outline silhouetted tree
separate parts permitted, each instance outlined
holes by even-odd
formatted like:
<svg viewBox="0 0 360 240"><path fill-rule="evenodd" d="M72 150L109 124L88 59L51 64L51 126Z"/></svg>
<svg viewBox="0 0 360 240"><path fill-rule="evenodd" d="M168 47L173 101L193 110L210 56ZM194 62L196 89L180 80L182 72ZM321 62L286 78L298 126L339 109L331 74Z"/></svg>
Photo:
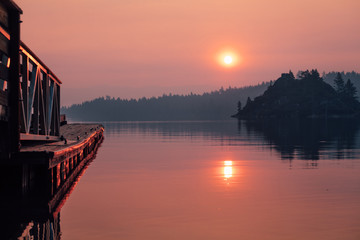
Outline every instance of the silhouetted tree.
<svg viewBox="0 0 360 240"><path fill-rule="evenodd" d="M297 74L297 78L301 80L302 79L308 78L308 77L310 74L309 70L305 70L307 71L299 71Z"/></svg>
<svg viewBox="0 0 360 240"><path fill-rule="evenodd" d="M335 89L338 94L342 95L344 92L345 85L344 81L340 72L338 72L334 80L335 85Z"/></svg>
<svg viewBox="0 0 360 240"><path fill-rule="evenodd" d="M316 80L320 80L320 78L321 80L320 75L317 69L312 69L310 75L311 73L311 77Z"/></svg>
<svg viewBox="0 0 360 240"><path fill-rule="evenodd" d="M241 110L241 106L242 108L241 103L241 101L238 101L237 108L238 112L242 111Z"/></svg>
<svg viewBox="0 0 360 240"><path fill-rule="evenodd" d="M344 90L344 94L348 97L355 99L357 98L356 93L357 93L357 89L356 88L350 80L351 79L348 79L345 85Z"/></svg>
<svg viewBox="0 0 360 240"><path fill-rule="evenodd" d="M251 104L252 101L250 97L249 98L248 96L246 105Z"/></svg>
<svg viewBox="0 0 360 240"><path fill-rule="evenodd" d="M341 75L345 82L345 79L350 79L353 84L357 89L357 97L359 97L360 81L360 74L356 72L352 71L353 72L340 72ZM336 77L338 73L339 72L327 72L329 73L324 73L322 77L324 80L326 82L332 85L334 85L334 80ZM335 89L335 86L334 87Z"/></svg>
<svg viewBox="0 0 360 240"><path fill-rule="evenodd" d="M321 78L319 73L317 69L313 69L310 71L308 70L304 71L300 71L297 73L297 77L301 80L305 79L312 80L322 80L322 78ZM291 71L290 72L291 74Z"/></svg>
<svg viewBox="0 0 360 240"><path fill-rule="evenodd" d="M295 77L292 71L290 69L289 74L289 76L291 79L295 79Z"/></svg>

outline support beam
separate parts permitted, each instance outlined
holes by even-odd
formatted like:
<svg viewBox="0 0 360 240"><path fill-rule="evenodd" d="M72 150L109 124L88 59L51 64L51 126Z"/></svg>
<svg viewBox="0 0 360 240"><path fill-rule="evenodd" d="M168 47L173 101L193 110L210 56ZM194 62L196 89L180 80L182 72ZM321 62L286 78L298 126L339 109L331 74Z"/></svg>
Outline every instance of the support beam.
<svg viewBox="0 0 360 240"><path fill-rule="evenodd" d="M20 95L20 81L19 77L20 71L19 72L20 66L19 50L20 48L20 12L16 10L9 9L9 35L11 36L11 40L9 43L9 56L11 60L10 64L9 73L8 87L9 93L9 120L10 152L18 152L20 148L20 123L19 119L20 107L19 103Z"/></svg>

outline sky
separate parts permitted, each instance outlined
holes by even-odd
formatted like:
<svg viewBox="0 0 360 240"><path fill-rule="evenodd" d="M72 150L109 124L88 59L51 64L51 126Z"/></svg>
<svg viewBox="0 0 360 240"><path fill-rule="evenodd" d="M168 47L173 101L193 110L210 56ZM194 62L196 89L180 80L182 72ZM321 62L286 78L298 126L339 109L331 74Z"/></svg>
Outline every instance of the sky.
<svg viewBox="0 0 360 240"><path fill-rule="evenodd" d="M14 0L23 10L21 29L21 38L45 63L63 83L61 87L61 105L66 106L106 95L117 98L134 98L158 96L170 93L175 94L200 93L227 87L240 87L277 79L284 72L311 69L318 69L320 73L331 71L360 71L360 0L216 0L76 0ZM223 62L223 56L230 54L234 61L227 67Z"/></svg>

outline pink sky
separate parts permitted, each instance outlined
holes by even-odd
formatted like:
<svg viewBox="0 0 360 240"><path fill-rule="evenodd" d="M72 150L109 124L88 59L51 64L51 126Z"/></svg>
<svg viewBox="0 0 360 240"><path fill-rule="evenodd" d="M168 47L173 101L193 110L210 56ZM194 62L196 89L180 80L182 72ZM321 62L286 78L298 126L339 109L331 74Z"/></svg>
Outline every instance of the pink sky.
<svg viewBox="0 0 360 240"><path fill-rule="evenodd" d="M174 0L170 1L160 0L95 0L15 0L25 13L22 15L21 38L53 71L62 81L62 106L107 95L123 98L133 98L157 96L166 93L201 93L222 87L251 85L275 79L290 69L294 71L316 68L320 71L360 71L360 25L360 0L272 0L255 0L251 1L229 0L214 1L210 0ZM225 68L217 62L217 56L224 51L229 49L242 60L233 68Z"/></svg>

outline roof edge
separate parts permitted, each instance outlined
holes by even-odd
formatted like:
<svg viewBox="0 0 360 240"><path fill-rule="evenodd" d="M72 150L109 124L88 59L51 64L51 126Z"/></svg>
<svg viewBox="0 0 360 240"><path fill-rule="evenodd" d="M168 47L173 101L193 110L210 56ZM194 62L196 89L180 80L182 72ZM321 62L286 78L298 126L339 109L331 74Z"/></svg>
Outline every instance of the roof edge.
<svg viewBox="0 0 360 240"><path fill-rule="evenodd" d="M21 14L23 14L23 12L21 8L12 0L0 0L6 7L12 10L16 10L17 11Z"/></svg>

